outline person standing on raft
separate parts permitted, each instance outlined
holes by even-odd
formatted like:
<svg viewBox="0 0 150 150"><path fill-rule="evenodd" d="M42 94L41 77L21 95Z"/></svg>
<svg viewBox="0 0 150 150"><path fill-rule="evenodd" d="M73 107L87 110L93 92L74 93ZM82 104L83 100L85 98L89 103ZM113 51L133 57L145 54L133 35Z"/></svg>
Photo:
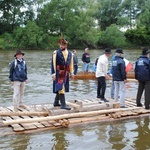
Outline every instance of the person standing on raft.
<svg viewBox="0 0 150 150"><path fill-rule="evenodd" d="M61 110L62 109L70 110L71 108L66 105L65 98L65 92L69 92L69 75L71 79L74 79L74 75L73 73L74 69L73 60L73 55L71 51L68 51L67 46L68 48L68 41L66 39L62 38L58 41L59 47L59 49L54 51L53 54L52 58L51 71L53 83L53 93L56 93L56 95L54 103L54 107L60 106ZM60 104L59 102L60 100Z"/></svg>

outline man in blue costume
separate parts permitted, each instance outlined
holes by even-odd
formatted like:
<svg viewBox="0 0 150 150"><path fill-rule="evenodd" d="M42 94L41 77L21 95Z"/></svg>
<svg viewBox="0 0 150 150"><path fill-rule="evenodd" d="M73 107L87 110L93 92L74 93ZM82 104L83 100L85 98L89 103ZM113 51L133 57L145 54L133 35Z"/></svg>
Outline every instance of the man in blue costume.
<svg viewBox="0 0 150 150"><path fill-rule="evenodd" d="M54 107L60 106L61 110L62 109L70 110L71 108L66 105L65 98L65 92L69 92L69 78L74 79L74 75L73 73L74 69L73 60L73 56L72 52L67 50L68 45L68 41L66 39L62 38L58 41L59 47L59 49L54 51L53 53L52 60L51 69L53 84L53 93L56 93L56 95L54 103ZM60 104L59 102L60 100Z"/></svg>

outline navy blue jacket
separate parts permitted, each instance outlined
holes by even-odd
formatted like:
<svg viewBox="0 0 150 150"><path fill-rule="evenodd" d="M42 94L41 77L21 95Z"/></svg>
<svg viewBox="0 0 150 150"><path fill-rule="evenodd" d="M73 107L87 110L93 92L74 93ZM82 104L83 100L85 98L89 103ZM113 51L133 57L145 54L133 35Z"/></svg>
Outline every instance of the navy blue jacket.
<svg viewBox="0 0 150 150"><path fill-rule="evenodd" d="M114 60L112 62L112 71L113 81L122 81L126 80L126 74L125 67L126 69L125 65L125 61L124 63L123 57L115 56Z"/></svg>
<svg viewBox="0 0 150 150"><path fill-rule="evenodd" d="M9 79L12 81L18 81L23 82L27 80L27 67L24 61L21 61L21 63L18 59L15 67L15 60L13 60L10 65L10 70Z"/></svg>
<svg viewBox="0 0 150 150"><path fill-rule="evenodd" d="M82 57L82 61L88 63L90 63L90 54L88 53L83 53Z"/></svg>
<svg viewBox="0 0 150 150"><path fill-rule="evenodd" d="M139 81L141 82L150 81L150 61L148 57L146 56L140 56L137 60L135 66L135 71L134 69L135 73L135 78Z"/></svg>

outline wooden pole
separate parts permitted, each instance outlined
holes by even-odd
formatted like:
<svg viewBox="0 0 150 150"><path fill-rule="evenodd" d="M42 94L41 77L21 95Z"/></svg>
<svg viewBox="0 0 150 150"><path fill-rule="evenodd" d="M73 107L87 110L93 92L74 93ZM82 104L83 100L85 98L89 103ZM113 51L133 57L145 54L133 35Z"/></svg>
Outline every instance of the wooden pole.
<svg viewBox="0 0 150 150"><path fill-rule="evenodd" d="M55 116L51 116L38 118L28 119L20 119L7 121L3 121L1 122L3 126L4 125L9 125L21 123L29 123L34 122L49 121L63 119L72 118L79 117L92 116L110 113L115 112L125 111L129 110L142 109L138 107L133 108L135 107L131 108L125 108L115 109L103 110L95 111L83 112L68 114L61 115Z"/></svg>
<svg viewBox="0 0 150 150"><path fill-rule="evenodd" d="M49 110L49 114L53 115L68 114L80 112L94 111L99 110L105 109L118 108L118 107L114 107L119 104L117 103L104 103L100 104L98 103L93 105L92 104L90 105L86 105L77 109L73 110L67 111L63 109L58 109L60 110L56 109L58 110ZM119 106L120 109L120 104Z"/></svg>

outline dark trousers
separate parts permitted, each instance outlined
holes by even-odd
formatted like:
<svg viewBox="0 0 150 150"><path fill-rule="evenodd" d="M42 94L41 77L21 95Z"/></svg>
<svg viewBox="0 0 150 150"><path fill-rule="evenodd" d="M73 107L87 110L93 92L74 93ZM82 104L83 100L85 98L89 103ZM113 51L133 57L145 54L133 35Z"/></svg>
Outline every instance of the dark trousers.
<svg viewBox="0 0 150 150"><path fill-rule="evenodd" d="M77 73L78 67L78 65L74 65L74 75L78 74Z"/></svg>
<svg viewBox="0 0 150 150"><path fill-rule="evenodd" d="M144 94L145 98L145 108L149 108L150 102L150 81L145 81L147 82L139 82L137 95L136 100L137 105L140 105L141 101L141 97L144 90L145 90L145 96Z"/></svg>
<svg viewBox="0 0 150 150"><path fill-rule="evenodd" d="M97 92L97 96L101 98L105 98L106 84L106 82L105 77L98 77L98 83Z"/></svg>

